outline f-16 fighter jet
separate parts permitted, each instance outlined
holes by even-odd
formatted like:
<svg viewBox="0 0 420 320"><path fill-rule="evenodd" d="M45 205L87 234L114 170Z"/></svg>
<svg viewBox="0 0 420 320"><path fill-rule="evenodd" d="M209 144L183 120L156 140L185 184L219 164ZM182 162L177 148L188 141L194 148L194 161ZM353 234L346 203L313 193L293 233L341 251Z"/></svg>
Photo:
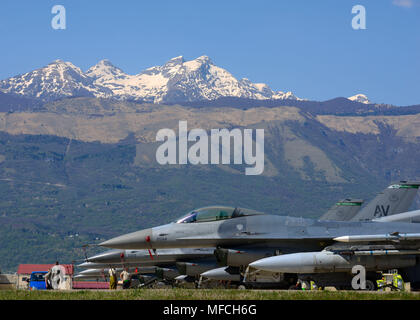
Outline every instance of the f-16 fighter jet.
<svg viewBox="0 0 420 320"><path fill-rule="evenodd" d="M388 267L402 268L408 281L412 281L412 287L416 287L420 282L420 265L417 253L420 248L420 224L401 222L396 217L391 223L386 220L391 209L391 202L384 205L385 218L377 218L373 221L366 221L366 217L359 212L351 221L339 221L308 219L261 213L251 209L215 206L193 210L172 223L127 234L99 244L106 247L126 249L150 249L171 248L216 247L216 255L226 255L226 266L247 266L255 261L252 267L260 267L256 261L266 257L275 256L287 258L292 254L307 253L311 254L328 252L329 256L334 255L350 257L350 267L361 261L368 270L381 270ZM389 188L397 190L417 190L420 184L404 182ZM274 272L289 274L292 278L303 271L294 268L284 269L276 268ZM323 275L336 272L337 268L335 257L329 265L329 269L319 269ZM364 254L370 251L376 252L372 257ZM420 215L420 211L411 213L413 217ZM263 266L261 270L274 271ZM370 218L375 218L375 212L372 212ZM389 210L385 206L390 205ZM394 202L398 202L396 197Z"/></svg>

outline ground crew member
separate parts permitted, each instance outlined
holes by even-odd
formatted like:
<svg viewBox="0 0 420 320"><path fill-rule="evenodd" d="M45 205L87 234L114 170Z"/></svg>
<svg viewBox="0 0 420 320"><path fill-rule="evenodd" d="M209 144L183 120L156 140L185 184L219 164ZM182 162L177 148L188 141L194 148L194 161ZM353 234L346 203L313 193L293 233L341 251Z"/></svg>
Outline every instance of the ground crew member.
<svg viewBox="0 0 420 320"><path fill-rule="evenodd" d="M46 286L46 290L53 289L51 281L52 272L52 268L54 267L52 267L48 270L47 274L45 274L44 278ZM56 266L60 264L59 263L57 260L55 263Z"/></svg>
<svg viewBox="0 0 420 320"><path fill-rule="evenodd" d="M123 289L128 289L130 286L130 272L129 274L127 267L122 273L121 271L120 277L123 282Z"/></svg>
<svg viewBox="0 0 420 320"><path fill-rule="evenodd" d="M301 282L301 281L302 280L298 279L295 285L292 286L288 289L291 290L300 290L302 289Z"/></svg>
<svg viewBox="0 0 420 320"><path fill-rule="evenodd" d="M115 269L111 267L109 270L110 281L109 286L111 290L115 290L117 287L117 278L116 271Z"/></svg>
<svg viewBox="0 0 420 320"><path fill-rule="evenodd" d="M50 280L52 272L51 271L52 268L51 267L45 275L44 278L46 286L46 288L47 290L52 289L51 283Z"/></svg>
<svg viewBox="0 0 420 320"><path fill-rule="evenodd" d="M307 281L302 281L302 290L310 290L310 283Z"/></svg>
<svg viewBox="0 0 420 320"><path fill-rule="evenodd" d="M377 283L378 291L383 291L386 289L384 289L386 285L386 281L385 276L382 276L382 279L377 280Z"/></svg>
<svg viewBox="0 0 420 320"><path fill-rule="evenodd" d="M296 287L299 290L310 290L310 283L309 285L308 281L303 281L305 280L298 279L298 281Z"/></svg>
<svg viewBox="0 0 420 320"><path fill-rule="evenodd" d="M394 273L393 276L393 285L394 289L404 291L404 283L403 279L401 275L397 273Z"/></svg>

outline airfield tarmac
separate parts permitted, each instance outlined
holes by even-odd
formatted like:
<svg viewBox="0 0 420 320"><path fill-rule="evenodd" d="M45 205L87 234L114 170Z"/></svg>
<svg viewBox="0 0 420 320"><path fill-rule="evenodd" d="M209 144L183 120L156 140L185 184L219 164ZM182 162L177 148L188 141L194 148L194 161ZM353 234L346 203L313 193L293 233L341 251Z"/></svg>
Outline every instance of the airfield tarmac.
<svg viewBox="0 0 420 320"><path fill-rule="evenodd" d="M378 291L374 292L362 291L306 291L284 290L259 290L215 289L186 289L177 288L173 289L139 289L117 290L79 290L57 291L39 291L17 290L0 290L0 300L420 300L420 292L388 292Z"/></svg>

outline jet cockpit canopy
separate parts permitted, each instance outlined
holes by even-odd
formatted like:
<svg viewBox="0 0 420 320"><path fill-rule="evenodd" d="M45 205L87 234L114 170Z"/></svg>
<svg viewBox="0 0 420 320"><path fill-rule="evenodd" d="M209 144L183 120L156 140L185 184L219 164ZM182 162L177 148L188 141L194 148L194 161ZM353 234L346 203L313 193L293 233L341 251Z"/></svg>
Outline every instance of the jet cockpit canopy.
<svg viewBox="0 0 420 320"><path fill-rule="evenodd" d="M176 220L176 223L185 223L206 222L222 220L234 218L238 217L256 215L261 215L265 213L260 212L250 209L241 208L227 207L212 206L193 210L180 218Z"/></svg>

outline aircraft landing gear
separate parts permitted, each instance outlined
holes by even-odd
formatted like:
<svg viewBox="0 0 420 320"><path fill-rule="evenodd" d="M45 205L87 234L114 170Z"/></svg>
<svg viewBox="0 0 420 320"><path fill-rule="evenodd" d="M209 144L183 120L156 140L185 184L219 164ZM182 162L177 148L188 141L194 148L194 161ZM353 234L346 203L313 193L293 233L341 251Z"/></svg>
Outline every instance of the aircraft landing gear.
<svg viewBox="0 0 420 320"><path fill-rule="evenodd" d="M376 281L368 280L366 280L365 285L366 283L366 287L365 291L376 291L377 289Z"/></svg>

